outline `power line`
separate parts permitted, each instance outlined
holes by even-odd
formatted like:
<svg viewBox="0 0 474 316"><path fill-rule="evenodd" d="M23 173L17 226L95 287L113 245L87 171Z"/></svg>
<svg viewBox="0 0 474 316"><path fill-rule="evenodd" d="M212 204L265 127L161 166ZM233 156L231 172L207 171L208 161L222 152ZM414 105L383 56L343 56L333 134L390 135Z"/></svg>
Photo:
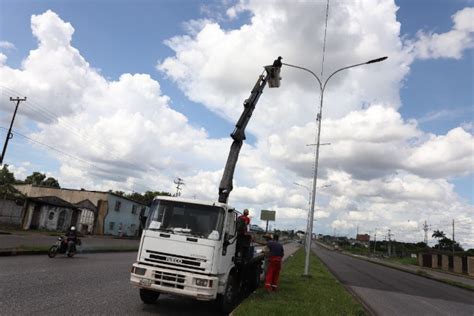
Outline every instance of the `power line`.
<svg viewBox="0 0 474 316"><path fill-rule="evenodd" d="M75 123L71 121L65 116L60 116L53 112L48 110L37 104L31 101L31 97L29 101L25 102L25 106L29 109L34 113L39 116L45 121L49 123L55 122L57 126L61 127L77 136L82 140L87 142L89 146L93 146L100 150L106 150L108 155L117 160L120 159L117 154L112 152L108 149L106 144L93 136L89 134L89 135L82 132L77 128ZM19 93L14 90L4 86L0 86L4 92L6 91L13 95L17 95Z"/></svg>
<svg viewBox="0 0 474 316"><path fill-rule="evenodd" d="M85 141L88 145L96 148L100 150L105 150L108 157L118 161L122 160L122 157L121 157L109 149L107 145L103 142L91 135L87 135L80 131L75 127L76 124L72 122L63 116L59 116L55 113L46 109L39 105L31 101L31 98L24 104L35 113L44 118L46 122L56 122L57 126L58 126L72 133L77 136L83 141ZM7 92L11 94L19 93L17 91L4 86L0 85L3 93ZM155 166L149 165L146 167L152 170L156 170ZM132 167L139 168L139 165L132 164Z"/></svg>
<svg viewBox="0 0 474 316"><path fill-rule="evenodd" d="M68 153L52 146L43 143L39 141L33 139L29 137L18 132L12 132L13 134L21 137L27 140L28 142L40 145L45 147L51 150L66 156L73 159L80 161L94 168L107 174L109 174L110 170L105 169L96 165L91 162L74 155ZM138 182L134 182L134 184L135 184L150 191L154 191L155 190L145 185ZM6 130L5 126L0 128Z"/></svg>

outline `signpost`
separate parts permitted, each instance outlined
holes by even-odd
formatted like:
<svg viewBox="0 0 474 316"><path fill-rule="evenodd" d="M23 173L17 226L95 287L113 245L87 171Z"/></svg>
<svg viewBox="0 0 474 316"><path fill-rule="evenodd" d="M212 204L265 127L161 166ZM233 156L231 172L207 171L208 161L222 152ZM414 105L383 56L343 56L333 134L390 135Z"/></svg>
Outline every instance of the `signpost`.
<svg viewBox="0 0 474 316"><path fill-rule="evenodd" d="M260 219L266 221L266 230L264 231L268 232L268 222L271 221L275 221L276 215L276 211L268 210L261 210L261 214Z"/></svg>

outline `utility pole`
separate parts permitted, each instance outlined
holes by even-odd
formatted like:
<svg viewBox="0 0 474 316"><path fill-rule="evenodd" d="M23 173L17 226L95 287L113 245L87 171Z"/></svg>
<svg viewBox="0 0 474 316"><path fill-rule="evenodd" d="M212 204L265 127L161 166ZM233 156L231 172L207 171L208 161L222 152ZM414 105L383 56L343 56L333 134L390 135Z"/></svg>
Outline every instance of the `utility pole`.
<svg viewBox="0 0 474 316"><path fill-rule="evenodd" d="M376 230L374 233L374 255L376 251Z"/></svg>
<svg viewBox="0 0 474 316"><path fill-rule="evenodd" d="M18 98L14 98L10 97L10 101L15 102L16 102L16 104L14 112L10 125L9 129L7 133L6 138L2 152L0 159L0 165L2 165L6 151L7 146L9 141L13 136L13 134L11 132L16 115L20 102L25 101L26 101L27 98L26 97L22 98L16 97Z"/></svg>
<svg viewBox="0 0 474 316"><path fill-rule="evenodd" d="M357 225L356 239L356 241L359 234L359 225Z"/></svg>
<svg viewBox="0 0 474 316"><path fill-rule="evenodd" d="M452 252L454 256L455 240L455 222L453 218L452 223Z"/></svg>
<svg viewBox="0 0 474 316"><path fill-rule="evenodd" d="M427 246L428 244L428 232L431 227L431 225L428 225L426 219L423 225L424 235L424 242Z"/></svg>
<svg viewBox="0 0 474 316"><path fill-rule="evenodd" d="M388 241L388 256L391 257L392 249L391 240L391 236L392 238L393 234L391 234L391 229L388 229L388 235L387 233Z"/></svg>
<svg viewBox="0 0 474 316"><path fill-rule="evenodd" d="M177 186L176 187L176 191L175 196L178 197L181 195L181 185L185 185L185 184L182 178L177 177L174 181L174 182Z"/></svg>

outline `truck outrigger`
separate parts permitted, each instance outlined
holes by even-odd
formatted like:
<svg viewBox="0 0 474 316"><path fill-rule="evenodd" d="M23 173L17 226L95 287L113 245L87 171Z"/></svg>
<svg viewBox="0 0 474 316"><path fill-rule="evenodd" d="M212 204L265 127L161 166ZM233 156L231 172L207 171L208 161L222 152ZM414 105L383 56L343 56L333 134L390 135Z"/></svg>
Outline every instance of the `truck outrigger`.
<svg viewBox="0 0 474 316"><path fill-rule="evenodd" d="M139 288L141 300L147 304L155 303L161 293L184 296L206 301L219 300L222 311L228 313L234 308L240 295L245 292L254 290L258 287L262 270L263 254L254 252L249 235L241 235L236 232L236 224L239 213L226 203L232 188L233 177L240 150L245 139L245 129L266 84L272 87L279 87L280 79L281 56L271 66L265 66L265 75L260 75L249 97L244 103L244 109L231 136L233 140L219 188L218 202L211 202L163 196L156 197L152 203L146 225L142 235L136 263L133 264L131 272L131 283Z"/></svg>

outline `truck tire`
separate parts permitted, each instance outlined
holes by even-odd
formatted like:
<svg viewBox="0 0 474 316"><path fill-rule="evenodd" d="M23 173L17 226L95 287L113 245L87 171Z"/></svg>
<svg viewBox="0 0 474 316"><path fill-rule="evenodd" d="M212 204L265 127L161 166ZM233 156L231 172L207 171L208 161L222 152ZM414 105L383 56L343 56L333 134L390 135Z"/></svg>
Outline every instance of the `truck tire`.
<svg viewBox="0 0 474 316"><path fill-rule="evenodd" d="M222 296L219 297L220 303L221 311L226 314L229 314L235 308L238 295L238 286L236 277L234 274L230 274L228 278L225 290Z"/></svg>
<svg viewBox="0 0 474 316"><path fill-rule="evenodd" d="M146 304L154 304L157 300L159 297L160 293L158 292L145 289L140 289L139 291L142 302Z"/></svg>
<svg viewBox="0 0 474 316"><path fill-rule="evenodd" d="M249 278L249 288L250 292L252 292L256 290L260 285L261 279L261 271L262 273L261 267L259 264L255 264L251 269L248 276Z"/></svg>

